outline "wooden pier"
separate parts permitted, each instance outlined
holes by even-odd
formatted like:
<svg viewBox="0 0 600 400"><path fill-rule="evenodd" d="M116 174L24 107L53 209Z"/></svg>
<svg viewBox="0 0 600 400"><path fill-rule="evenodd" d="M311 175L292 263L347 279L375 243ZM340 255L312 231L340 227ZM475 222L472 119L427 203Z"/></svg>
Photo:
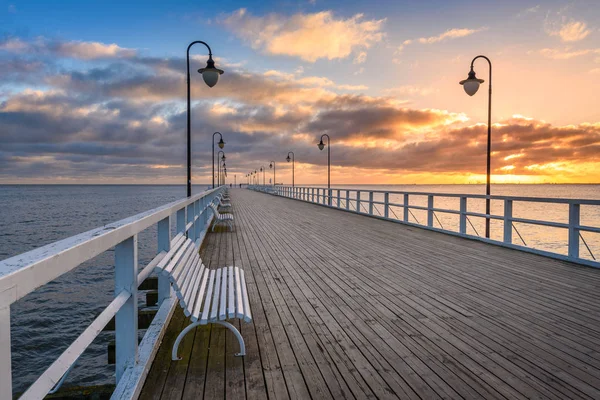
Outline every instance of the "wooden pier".
<svg viewBox="0 0 600 400"><path fill-rule="evenodd" d="M181 361L170 361L171 346L178 333L189 323L178 306L142 390L141 399L175 399L376 398L429 399L442 398L491 399L514 398L600 398L600 270L506 248L266 194L236 189L231 191L236 230L209 234L200 253L208 268L236 265L245 269L254 322L247 324L235 322L245 339L247 355L243 358L234 357L239 345L230 331L218 326L201 327L186 337L180 348Z"/></svg>

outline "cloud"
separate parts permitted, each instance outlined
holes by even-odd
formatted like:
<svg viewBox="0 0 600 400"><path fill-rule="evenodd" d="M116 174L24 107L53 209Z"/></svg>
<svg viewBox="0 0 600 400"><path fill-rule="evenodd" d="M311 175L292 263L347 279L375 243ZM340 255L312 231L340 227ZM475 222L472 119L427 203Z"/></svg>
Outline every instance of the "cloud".
<svg viewBox="0 0 600 400"><path fill-rule="evenodd" d="M600 49L592 49L570 50L552 49L548 48L544 48L539 51L540 54L545 57L556 60L565 60L592 54L600 54Z"/></svg>
<svg viewBox="0 0 600 400"><path fill-rule="evenodd" d="M32 41L25 41L19 38L8 38L0 41L0 51L4 51L18 54L31 53L52 55L64 58L72 58L84 60L88 60L118 58L130 58L136 55L136 50L121 47L115 44L106 44L98 42L68 41L49 40L45 38L38 38Z"/></svg>
<svg viewBox="0 0 600 400"><path fill-rule="evenodd" d="M56 44L55 50L57 54L66 57L88 60L106 58L110 58L133 57L136 53L136 51L132 49L123 48L115 44L105 44L97 42L92 42L73 41L69 42L64 42Z"/></svg>
<svg viewBox="0 0 600 400"><path fill-rule="evenodd" d="M427 37L423 37L416 39L409 39L404 41L398 48L398 52L403 51L405 47L414 43L427 44L432 44L454 39L466 37L474 34L480 32L485 31L489 29L488 27L482 27L477 29L461 28L456 28L450 29L438 35L434 36Z"/></svg>
<svg viewBox="0 0 600 400"><path fill-rule="evenodd" d="M367 57L367 53L363 51L357 54L353 61L353 64L361 64L365 62Z"/></svg>
<svg viewBox="0 0 600 400"><path fill-rule="evenodd" d="M333 166L369 179L370 171L379 170L398 176L421 173L477 175L485 170L485 125L470 124L465 115L441 110L412 108L393 98L338 92L344 90L366 90L362 87L340 84L322 76L305 76L303 69L290 73L274 70L260 73L231 69L224 63L228 75L209 91L194 75L192 113L194 176L205 183L210 176L210 135L217 130L224 134L231 173L253 169L266 159L284 160L286 153L280 149L291 149L306 170L318 171L327 161L314 145L321 133L329 133L335 146L332 156ZM31 62L31 78L44 83L45 90L27 90L4 93L0 105L0 182L45 180L73 182L182 182L184 175L186 117L185 102L185 59L134 56L106 61L87 60L57 69L43 60L13 58L14 70ZM533 119L516 116L495 124L492 163L495 175L513 173L535 177L557 171L570 177L583 175L584 165L600 165L600 123L557 126ZM410 95L426 95L429 88L402 85L396 92Z"/></svg>
<svg viewBox="0 0 600 400"><path fill-rule="evenodd" d="M533 14L538 12L540 9L540 5L536 5L536 6L531 7L523 10L519 12L516 16L519 18L529 14Z"/></svg>
<svg viewBox="0 0 600 400"><path fill-rule="evenodd" d="M554 20L547 18L545 24L545 31L550 36L559 36L562 42L576 42L585 39L590 34L592 30L588 28L586 22L578 21L571 19L567 20L563 15L560 19Z"/></svg>
<svg viewBox="0 0 600 400"><path fill-rule="evenodd" d="M451 29L439 35L425 38L419 38L417 42L424 44L429 44L441 42L450 39L454 39L469 36L478 32L484 31L488 29L487 27L481 27L483 28L473 29L462 28L460 29Z"/></svg>
<svg viewBox="0 0 600 400"><path fill-rule="evenodd" d="M283 55L297 57L309 62L314 62L320 58L325 58L330 60L347 58L352 54L359 54L384 38L382 30L385 19L377 20L365 20L362 14L357 14L348 19L336 18L331 11L303 14L299 13L289 17L274 13L264 16L253 16L246 9L242 8L225 17L221 18L220 22L240 38L251 43L252 47L272 55Z"/></svg>
<svg viewBox="0 0 600 400"><path fill-rule="evenodd" d="M402 95L413 96L417 95L422 96L427 96L439 92L439 89L434 88L430 87L424 87L413 85L405 85L399 87L386 89L382 92L388 95Z"/></svg>

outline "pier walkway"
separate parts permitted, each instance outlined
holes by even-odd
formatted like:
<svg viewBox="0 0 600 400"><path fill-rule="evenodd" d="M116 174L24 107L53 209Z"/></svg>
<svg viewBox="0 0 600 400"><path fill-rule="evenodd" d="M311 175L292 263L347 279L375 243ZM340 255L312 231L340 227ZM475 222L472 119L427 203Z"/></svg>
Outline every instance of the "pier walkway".
<svg viewBox="0 0 600 400"><path fill-rule="evenodd" d="M203 326L186 336L179 351L184 360L170 362L171 346L177 334L189 323L178 306L143 388L141 399L182 399L377 398L427 399L446 398L550 398L600 398L600 270L475 241L248 190L230 190L235 218L235 232L209 233L200 254L208 268L236 265L245 269L254 321L249 324L234 322L246 340L247 357L235 358L239 346L231 332L219 326Z"/></svg>

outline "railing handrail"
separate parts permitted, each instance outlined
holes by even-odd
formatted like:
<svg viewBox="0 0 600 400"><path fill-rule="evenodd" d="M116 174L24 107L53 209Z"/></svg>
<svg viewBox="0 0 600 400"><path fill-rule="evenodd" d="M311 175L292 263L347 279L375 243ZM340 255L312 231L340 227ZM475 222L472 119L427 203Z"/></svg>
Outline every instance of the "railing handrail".
<svg viewBox="0 0 600 400"><path fill-rule="evenodd" d="M4 260L0 261L0 306L13 303L38 288L75 268L82 263L110 249L129 237L142 231L178 210L220 189L215 188L182 200L178 200L115 222L46 245Z"/></svg>
<svg viewBox="0 0 600 400"><path fill-rule="evenodd" d="M450 193L430 192L395 191L379 190L372 189L342 188L338 187L332 188L309 186L300 186L296 185L295 188L317 189L326 190L337 190L354 192L358 191L363 192L369 192L385 194L385 193L402 195L406 194L410 195L423 196L433 195L437 197L454 197L458 198L463 197L482 199L490 198L492 200L508 200L532 202L544 202L564 204L596 205L600 205L600 200L589 199L565 198L551 198L520 196L492 195L488 196L483 194ZM278 185L274 187L293 187L286 185Z"/></svg>

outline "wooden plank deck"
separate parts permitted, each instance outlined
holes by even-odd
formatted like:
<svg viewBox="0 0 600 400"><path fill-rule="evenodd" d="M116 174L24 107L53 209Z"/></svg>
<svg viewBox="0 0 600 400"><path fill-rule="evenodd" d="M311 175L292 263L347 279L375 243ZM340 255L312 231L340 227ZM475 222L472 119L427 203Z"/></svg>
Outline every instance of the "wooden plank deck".
<svg viewBox="0 0 600 400"><path fill-rule="evenodd" d="M235 264L245 269L254 321L250 324L236 323L246 341L247 357L237 359L238 343L229 331L218 326L201 327L186 337L180 348L181 361L170 362L171 347L175 337L187 323L180 309L175 313L142 392L141 399L162 399L397 398L492 398L600 399L600 271L548 258L305 203L235 188L231 192L236 231L210 234L200 253L206 265L213 268Z"/></svg>

